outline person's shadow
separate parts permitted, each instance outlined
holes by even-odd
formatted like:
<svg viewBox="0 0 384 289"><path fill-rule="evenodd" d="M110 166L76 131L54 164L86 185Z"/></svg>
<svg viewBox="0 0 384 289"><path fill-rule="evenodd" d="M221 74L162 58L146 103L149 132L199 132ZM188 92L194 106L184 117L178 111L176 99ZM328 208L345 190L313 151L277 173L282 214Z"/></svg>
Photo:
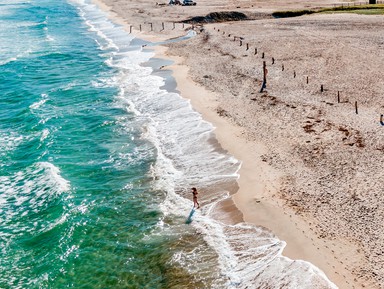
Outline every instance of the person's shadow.
<svg viewBox="0 0 384 289"><path fill-rule="evenodd" d="M192 218L195 212L195 208L192 208L192 209L186 221L186 224L190 224L192 222Z"/></svg>

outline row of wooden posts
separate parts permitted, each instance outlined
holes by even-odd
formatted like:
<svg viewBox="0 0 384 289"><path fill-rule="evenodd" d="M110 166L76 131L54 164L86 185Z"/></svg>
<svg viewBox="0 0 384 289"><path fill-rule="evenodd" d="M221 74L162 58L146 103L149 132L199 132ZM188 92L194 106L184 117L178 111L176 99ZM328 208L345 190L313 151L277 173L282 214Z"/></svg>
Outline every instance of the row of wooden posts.
<svg viewBox="0 0 384 289"><path fill-rule="evenodd" d="M260 91L260 93L264 91L265 88L266 90L267 79L267 75L268 71L267 68L266 61L263 61L263 79ZM233 40L234 41L239 40L239 45L243 47L243 43L244 37L238 36L233 36ZM355 113L358 114L358 103L356 100L354 104L355 109ZM337 91L337 102L341 104L340 97L340 91ZM380 118L380 122L384 127L384 118L383 114L381 114ZM320 86L320 92L324 92L324 86L322 83ZM258 54L258 49L254 47L254 55ZM248 42L247 44L246 42L246 51L248 51L250 47ZM271 58L272 62L272 65L276 64L275 63L275 58L273 57ZM265 58L265 54L266 53L262 52L261 57L263 59ZM308 85L309 81L309 76L306 76L306 82ZM296 71L293 71L293 77L296 78ZM282 71L286 70L285 69L284 64L282 64ZM228 34L228 38L232 36L231 34ZM220 32L220 29L217 29L217 32ZM225 35L225 31L223 31L222 34ZM216 30L215 26L213 30Z"/></svg>
<svg viewBox="0 0 384 289"><path fill-rule="evenodd" d="M154 23L150 22L146 22L148 23L140 24L139 25L138 29L141 33L142 30L143 32L146 27L150 28L149 29L149 33L150 32L154 31ZM160 32L165 30L165 22L161 22L161 29L158 31ZM171 30L177 29L176 28L176 22L171 22L172 26ZM130 25L129 28L129 33L131 33L133 32L133 28L136 28L132 25ZM182 29L185 29L187 24L183 23L179 23ZM169 23L168 21L167 23Z"/></svg>
<svg viewBox="0 0 384 289"><path fill-rule="evenodd" d="M263 61L263 80L260 92L262 92L266 89L267 79L267 70L266 61ZM149 25L150 32L154 31L154 23L148 22L143 24L139 24L138 30L141 32L145 29L145 27ZM228 37L233 37L233 41L239 40L239 45L243 47L244 41L244 37L228 34ZM158 32L164 31L166 27L164 22L161 22L161 28ZM185 29L188 24L178 22L181 29ZM340 98L340 90L337 93L337 99L338 103L341 103ZM384 118L382 114L380 117L380 122L384 127ZM250 47L249 43L245 43L246 51L250 51ZM176 29L176 22L171 22L172 26L171 30ZM355 111L358 115L358 104L355 100ZM129 33L132 33L134 26L130 24L129 29ZM259 52L257 48L254 48L254 55L257 55ZM322 83L319 90L324 93L324 87ZM275 63L275 57L271 57L272 65L276 64ZM265 54L263 51L260 58L265 59ZM295 79L297 75L295 70L292 75ZM283 72L285 69L284 64L282 64L281 68ZM306 83L309 84L309 78L307 75L306 79ZM189 27L193 28L193 25L189 25ZM220 29L217 29L217 32L220 32ZM223 31L222 34L225 35L225 31ZM213 30L216 30L215 26Z"/></svg>

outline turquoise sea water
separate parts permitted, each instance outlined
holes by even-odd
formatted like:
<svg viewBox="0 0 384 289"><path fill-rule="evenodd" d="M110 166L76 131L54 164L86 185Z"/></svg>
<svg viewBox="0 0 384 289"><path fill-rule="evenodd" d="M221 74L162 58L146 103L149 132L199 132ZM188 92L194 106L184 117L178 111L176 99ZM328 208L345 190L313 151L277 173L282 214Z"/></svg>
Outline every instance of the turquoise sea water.
<svg viewBox="0 0 384 289"><path fill-rule="evenodd" d="M152 50L143 50L141 42L110 21L103 12L89 2L71 2L47 0L17 1L0 0L0 288L247 288L271 288L280 282L296 288L297 284L308 284L308 288L328 288L329 282L316 269L305 263L293 263L280 255L285 243L262 229L247 224L225 225L211 218L217 202L228 197L228 190L235 186L239 162L218 148L212 134L213 127L202 119L179 94L165 90L166 80L144 63L154 63ZM204 193L201 197L202 209L195 213L191 224L186 224L192 205L190 188L197 185ZM313 279L318 283L320 287L313 286Z"/></svg>
<svg viewBox="0 0 384 289"><path fill-rule="evenodd" d="M142 52L140 45L131 44L133 38L109 22L92 4L45 0L40 1L2 1L0 13L0 92L0 226L0 288L169 288L176 284L188 284L192 280L209 284L210 274L194 277L172 260L174 252L183 252L190 242L199 244L199 237L188 236L194 232L183 222L179 222L182 229L166 228L172 220L163 220L166 216L159 207L165 201L167 192L163 188L164 177L155 175L162 165L156 145L156 132L152 133L155 115L145 114L145 98L157 94L165 94L159 88L163 83L161 78L149 79L151 68L139 67L140 62L148 61L152 52Z"/></svg>

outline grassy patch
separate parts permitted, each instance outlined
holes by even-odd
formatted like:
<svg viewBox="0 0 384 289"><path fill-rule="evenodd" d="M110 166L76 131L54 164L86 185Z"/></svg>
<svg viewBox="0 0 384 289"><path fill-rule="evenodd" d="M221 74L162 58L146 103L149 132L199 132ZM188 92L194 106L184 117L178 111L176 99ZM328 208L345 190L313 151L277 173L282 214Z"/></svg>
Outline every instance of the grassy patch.
<svg viewBox="0 0 384 289"><path fill-rule="evenodd" d="M304 15L308 14L321 13L352 13L370 15L384 15L384 4L372 4L370 5L366 5L346 6L342 6L330 8L324 8L309 10L304 10L282 11L273 12L272 16L278 18L295 17Z"/></svg>

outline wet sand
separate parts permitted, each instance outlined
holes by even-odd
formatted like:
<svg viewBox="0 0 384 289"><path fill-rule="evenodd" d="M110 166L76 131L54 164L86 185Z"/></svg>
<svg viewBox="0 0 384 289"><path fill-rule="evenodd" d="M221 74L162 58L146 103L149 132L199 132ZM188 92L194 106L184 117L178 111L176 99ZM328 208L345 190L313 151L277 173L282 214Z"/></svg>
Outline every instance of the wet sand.
<svg viewBox="0 0 384 289"><path fill-rule="evenodd" d="M245 221L268 228L288 244L283 254L291 258L308 261L320 268L340 288L381 288L384 284L384 254L381 249L384 238L382 231L384 162L384 128L379 121L380 113L384 113L382 68L384 64L383 39L380 33L384 27L383 17L347 14L305 16L287 19L272 19L268 17L259 20L208 24L193 27L198 35L190 40L157 47L157 57L173 59L174 63L165 69L171 69L176 80L176 87L183 97L190 99L194 108L216 127L215 134L222 147L242 162L238 184L239 189L233 197L236 207L231 205L225 209L236 216L232 221ZM136 2L104 0L115 16L133 33L150 41L158 41L183 35L190 25L172 22L214 11L231 10L264 13L285 8L304 8L313 4L298 0L284 8L280 2L220 1L199 1L196 7L158 5L151 1ZM267 66L267 89L260 94L263 60ZM337 1L325 1L316 5L331 5Z"/></svg>

